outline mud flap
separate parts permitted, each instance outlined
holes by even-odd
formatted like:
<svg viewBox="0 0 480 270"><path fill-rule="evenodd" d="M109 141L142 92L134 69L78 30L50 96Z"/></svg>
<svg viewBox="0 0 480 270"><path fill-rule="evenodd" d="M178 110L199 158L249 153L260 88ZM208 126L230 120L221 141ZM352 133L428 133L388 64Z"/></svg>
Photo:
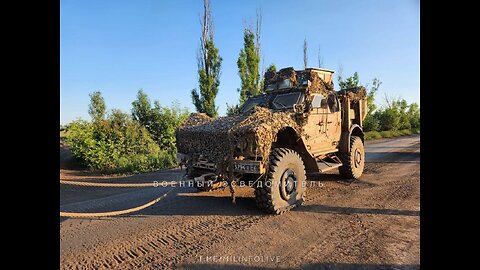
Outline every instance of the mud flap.
<svg viewBox="0 0 480 270"><path fill-rule="evenodd" d="M345 153L349 152L350 148L350 132L346 131L345 131L341 133L341 135L338 148L340 153Z"/></svg>

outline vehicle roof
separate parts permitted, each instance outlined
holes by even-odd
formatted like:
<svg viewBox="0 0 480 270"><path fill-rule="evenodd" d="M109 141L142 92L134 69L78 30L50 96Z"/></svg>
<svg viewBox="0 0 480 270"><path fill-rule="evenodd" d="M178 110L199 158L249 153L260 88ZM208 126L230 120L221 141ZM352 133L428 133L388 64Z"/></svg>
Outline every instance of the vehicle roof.
<svg viewBox="0 0 480 270"><path fill-rule="evenodd" d="M321 68L317 68L313 67L314 68L306 68L305 70L309 71L310 70L325 72L327 72L334 73L335 71L333 70ZM299 70L297 71L301 71L303 70Z"/></svg>

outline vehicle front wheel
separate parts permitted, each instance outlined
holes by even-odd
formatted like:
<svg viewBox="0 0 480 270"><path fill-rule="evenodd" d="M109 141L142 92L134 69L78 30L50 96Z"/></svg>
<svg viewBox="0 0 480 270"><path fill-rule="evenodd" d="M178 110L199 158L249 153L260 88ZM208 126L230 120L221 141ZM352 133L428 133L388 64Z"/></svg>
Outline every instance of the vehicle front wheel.
<svg viewBox="0 0 480 270"><path fill-rule="evenodd" d="M302 159L296 151L286 148L274 148L271 152L269 159L269 166L266 178L264 181L256 184L255 197L257 205L262 211L269 213L280 214L304 203L306 184L306 176L305 167Z"/></svg>

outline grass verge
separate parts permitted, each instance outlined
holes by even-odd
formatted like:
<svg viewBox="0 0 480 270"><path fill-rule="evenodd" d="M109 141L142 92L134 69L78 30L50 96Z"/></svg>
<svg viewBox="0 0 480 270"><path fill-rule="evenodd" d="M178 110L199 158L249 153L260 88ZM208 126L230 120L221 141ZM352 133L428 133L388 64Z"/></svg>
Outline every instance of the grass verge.
<svg viewBox="0 0 480 270"><path fill-rule="evenodd" d="M415 134L420 134L420 130L418 129L411 129L413 130L407 129L403 129L405 130L385 131L377 132L379 131L373 131L365 132L365 140L371 140L383 138L387 138L403 136Z"/></svg>

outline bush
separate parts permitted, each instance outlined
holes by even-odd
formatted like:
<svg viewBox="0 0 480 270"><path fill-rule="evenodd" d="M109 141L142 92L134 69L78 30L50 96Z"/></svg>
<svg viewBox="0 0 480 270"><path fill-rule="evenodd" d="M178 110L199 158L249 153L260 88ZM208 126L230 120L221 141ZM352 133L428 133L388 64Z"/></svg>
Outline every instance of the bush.
<svg viewBox="0 0 480 270"><path fill-rule="evenodd" d="M401 136L405 136L413 134L417 134L421 133L419 129L415 130L416 129L403 129L405 130L387 131L380 131L382 132L373 131L365 132L365 140L371 140L383 138L388 138Z"/></svg>
<svg viewBox="0 0 480 270"><path fill-rule="evenodd" d="M365 132L365 140L369 140L378 139L382 138L381 134L379 132L375 131L368 131L370 132Z"/></svg>
<svg viewBox="0 0 480 270"><path fill-rule="evenodd" d="M380 134L382 137L383 138L389 138L394 137L394 135L393 131L381 131Z"/></svg>
<svg viewBox="0 0 480 270"><path fill-rule="evenodd" d="M376 112L376 116L379 120L379 130L384 131L388 131L397 130L399 126L400 119L400 115L392 108L388 108L384 110Z"/></svg>
<svg viewBox="0 0 480 270"><path fill-rule="evenodd" d="M364 131L368 132L371 131L375 131L379 130L380 124L379 125L379 120L372 114L367 114L366 118L364 119L363 126Z"/></svg>
<svg viewBox="0 0 480 270"><path fill-rule="evenodd" d="M419 131L420 125L420 114L419 105L416 103L411 103L408 110L409 121L410 121L411 128Z"/></svg>
<svg viewBox="0 0 480 270"><path fill-rule="evenodd" d="M165 107L160 105L159 101L154 101L154 106L152 107L150 100L145 92L140 89L137 94L137 99L132 104L133 107L132 114L133 119L147 129L156 143L163 149L167 151L176 158L176 145L175 130L188 116L188 110L185 108L181 108L178 102L174 102L170 107Z"/></svg>
<svg viewBox="0 0 480 270"><path fill-rule="evenodd" d="M399 136L404 136L413 134L411 133L413 132L409 129L403 129L405 130L400 130L399 132Z"/></svg>
<svg viewBox="0 0 480 270"><path fill-rule="evenodd" d="M68 134L66 139L71 149L72 156L80 161L94 171L98 171L106 173L115 173L132 172L137 173L150 171L173 166L176 162L175 157L158 146L145 128L135 121L133 121L129 115L114 109L106 120L99 120L93 123L82 120L78 120L71 123Z"/></svg>

